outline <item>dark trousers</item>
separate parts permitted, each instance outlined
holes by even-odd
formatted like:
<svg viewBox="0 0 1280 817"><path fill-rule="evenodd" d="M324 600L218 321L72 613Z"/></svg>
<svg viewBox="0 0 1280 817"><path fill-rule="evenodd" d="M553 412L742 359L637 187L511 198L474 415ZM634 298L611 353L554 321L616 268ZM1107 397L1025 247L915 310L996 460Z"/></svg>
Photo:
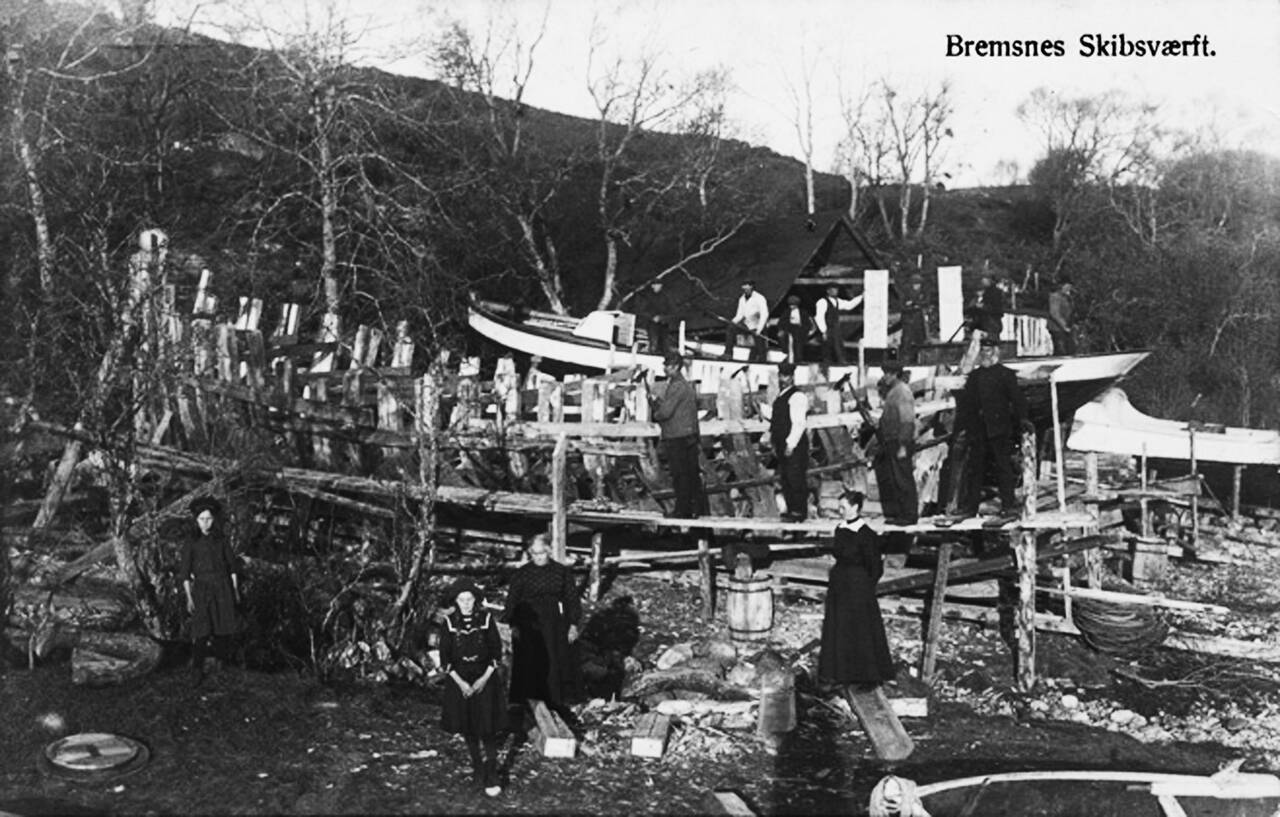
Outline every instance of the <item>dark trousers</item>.
<svg viewBox="0 0 1280 817"><path fill-rule="evenodd" d="M1053 351L1055 355L1075 355L1076 347L1073 335L1069 332L1051 328L1049 332L1051 336L1053 345Z"/></svg>
<svg viewBox="0 0 1280 817"><path fill-rule="evenodd" d="M807 473L809 454L808 440L803 437L790 456L784 455L782 448L776 448L775 453L783 497L787 506L788 513L800 519L807 517L808 499Z"/></svg>
<svg viewBox="0 0 1280 817"><path fill-rule="evenodd" d="M918 492L913 469L914 442L907 444L907 457L897 458L898 443L886 444L875 460L874 467L884 517L913 522L918 521Z"/></svg>
<svg viewBox="0 0 1280 817"><path fill-rule="evenodd" d="M724 355L727 359L732 357L733 350L737 344L740 336L750 337L751 349L748 360L754 362L765 361L767 356L767 340L762 336L747 332L738 326L733 325L726 328L725 341L724 340L725 350Z"/></svg>
<svg viewBox="0 0 1280 817"><path fill-rule="evenodd" d="M649 351L654 354L665 355L669 347L668 327L665 321L656 318L650 320L647 327L649 342Z"/></svg>
<svg viewBox="0 0 1280 817"><path fill-rule="evenodd" d="M994 467L1003 513L1016 513L1018 509L1015 491L1016 482L1012 462L1012 439L1010 435L1002 435L991 437L979 433L972 436L970 443L969 467L968 478L972 484L966 493L970 504L966 511L970 514L976 513L980 490L989 464Z"/></svg>
<svg viewBox="0 0 1280 817"><path fill-rule="evenodd" d="M699 436L691 435L685 437L666 439L662 441L663 449L671 475L672 486L675 493L674 516L678 518L694 518L706 513L707 503L704 487L701 479L699 458L700 448Z"/></svg>
<svg viewBox="0 0 1280 817"><path fill-rule="evenodd" d="M829 323L828 330L823 339L822 348L823 360L826 362L845 363L843 336L837 324Z"/></svg>
<svg viewBox="0 0 1280 817"><path fill-rule="evenodd" d="M783 349L787 356L787 360L794 363L803 362L803 352L806 336L803 328L786 328L781 331L780 339L783 345Z"/></svg>

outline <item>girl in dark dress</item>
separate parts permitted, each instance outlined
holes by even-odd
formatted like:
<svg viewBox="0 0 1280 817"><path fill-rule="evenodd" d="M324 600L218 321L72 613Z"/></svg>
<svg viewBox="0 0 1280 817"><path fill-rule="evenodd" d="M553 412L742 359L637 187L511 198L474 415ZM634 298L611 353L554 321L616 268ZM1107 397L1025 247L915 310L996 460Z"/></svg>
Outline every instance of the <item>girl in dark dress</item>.
<svg viewBox="0 0 1280 817"><path fill-rule="evenodd" d="M577 674L570 645L577 639L581 610L580 600L571 570L566 566L550 559L549 541L545 534L533 537L527 551L529 560L515 571L510 581L504 618L511 625L513 658L510 697L512 701L527 706L530 699L543 700L549 707L565 714L565 705L577 692Z"/></svg>
<svg viewBox="0 0 1280 817"><path fill-rule="evenodd" d="M209 657L211 640L215 658L230 659L232 638L240 631L241 625L237 607L240 602L239 578L236 559L227 537L222 530L220 505L209 497L193 502L190 509L195 521L195 528L181 546L178 575L181 579L186 597L187 609L191 616L190 631L193 646L192 655L193 680L197 685L203 680L205 659Z"/></svg>
<svg viewBox="0 0 1280 817"><path fill-rule="evenodd" d="M863 494L851 490L841 497L841 510L846 520L837 526L834 537L835 565L830 569L822 630L818 674L821 680L835 684L871 688L892 679L895 673L875 590L876 585L883 572L879 535L860 516Z"/></svg>
<svg viewBox="0 0 1280 817"><path fill-rule="evenodd" d="M495 618L490 612L480 609L481 593L474 584L464 581L454 585L446 596L454 608L446 615L440 645L440 657L446 676L442 712L442 727L446 732L462 735L468 748L477 786L483 786L486 795L497 796L501 791L497 768L497 756L500 739L506 728L506 705L502 692L498 670L502 657L502 643Z"/></svg>

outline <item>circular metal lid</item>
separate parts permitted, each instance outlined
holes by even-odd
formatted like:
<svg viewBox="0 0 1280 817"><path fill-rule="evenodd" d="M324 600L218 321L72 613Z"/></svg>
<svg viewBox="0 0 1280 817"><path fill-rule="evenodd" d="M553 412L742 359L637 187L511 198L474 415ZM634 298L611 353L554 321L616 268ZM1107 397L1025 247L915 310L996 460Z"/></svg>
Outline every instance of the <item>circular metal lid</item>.
<svg viewBox="0 0 1280 817"><path fill-rule="evenodd" d="M42 770L49 774L72 779L98 779L126 774L142 767L149 758L149 751L139 742L127 737L106 733L79 733L59 739L45 746L40 756Z"/></svg>

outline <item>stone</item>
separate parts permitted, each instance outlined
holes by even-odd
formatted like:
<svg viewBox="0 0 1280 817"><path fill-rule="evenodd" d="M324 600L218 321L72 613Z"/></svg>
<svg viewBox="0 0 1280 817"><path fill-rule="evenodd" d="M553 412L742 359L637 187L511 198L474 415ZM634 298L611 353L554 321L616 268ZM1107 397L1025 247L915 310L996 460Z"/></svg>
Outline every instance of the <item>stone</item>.
<svg viewBox="0 0 1280 817"><path fill-rule="evenodd" d="M737 660L737 649L733 644L727 641L715 639L705 643L705 657L714 660L724 667L733 666Z"/></svg>
<svg viewBox="0 0 1280 817"><path fill-rule="evenodd" d="M749 663L744 662L734 665L728 672L726 679L731 685L747 688L755 686L757 675L755 666Z"/></svg>
<svg viewBox="0 0 1280 817"><path fill-rule="evenodd" d="M694 655L693 646L687 643L681 643L671 647L662 653L657 660L656 667L660 670L667 670L685 663L693 658Z"/></svg>
<svg viewBox="0 0 1280 817"><path fill-rule="evenodd" d="M656 707L657 712L664 715L678 717L690 714L694 709L694 705L692 701L676 699L674 700L665 700L658 703Z"/></svg>
<svg viewBox="0 0 1280 817"><path fill-rule="evenodd" d="M1070 710L1076 709L1080 704L1078 697L1073 694L1067 693L1069 694L1064 694L1060 700L1060 704L1063 709Z"/></svg>
<svg viewBox="0 0 1280 817"><path fill-rule="evenodd" d="M1111 712L1109 718L1111 722L1120 725L1128 724L1136 716L1133 711L1126 709L1119 709Z"/></svg>

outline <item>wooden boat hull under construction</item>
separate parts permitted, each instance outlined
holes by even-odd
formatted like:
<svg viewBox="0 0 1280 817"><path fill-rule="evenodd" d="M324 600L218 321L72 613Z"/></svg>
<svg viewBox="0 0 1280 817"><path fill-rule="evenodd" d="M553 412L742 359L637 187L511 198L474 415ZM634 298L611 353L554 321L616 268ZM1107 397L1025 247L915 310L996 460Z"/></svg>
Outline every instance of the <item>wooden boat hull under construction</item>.
<svg viewBox="0 0 1280 817"><path fill-rule="evenodd" d="M1201 474L1212 493L1223 502L1232 495L1233 466L1249 466L1241 481L1241 500L1248 504L1280 507L1280 432L1272 430L1217 426L1198 426L1193 434L1188 422L1151 417L1134 408L1122 389L1111 388L1077 410L1066 445L1070 448L1148 458L1148 467L1162 476L1190 475L1193 444L1197 473Z"/></svg>
<svg viewBox="0 0 1280 817"><path fill-rule="evenodd" d="M955 815L1018 815L1022 817L1146 817L1172 817L1176 815L1203 815L1207 817L1273 817L1280 808L1280 780L1269 774L1238 773L1208 777L1188 775L1116 771L1071 771L1004 772L919 786L914 793L931 817L951 817Z"/></svg>
<svg viewBox="0 0 1280 817"><path fill-rule="evenodd" d="M661 376L664 362L660 355L620 348L596 337L583 337L562 326L533 324L506 318L475 303L469 309L469 324L476 332L507 349L586 370L605 371L635 367ZM1016 372L1026 391L1034 422L1042 428L1050 425L1052 416L1050 377L1057 384L1060 415L1064 418L1124 377L1150 353L1144 350L1131 352L1061 357L1032 357L1007 359L1004 363ZM781 357L760 364L718 357L724 347L714 344L688 344L691 353L688 376L709 391L723 378L743 373L751 389L769 381ZM844 365L821 368L801 366L797 370L796 383L834 382L847 375L858 378L858 366ZM963 376L937 376L937 366L913 366L908 369L913 382L932 380L942 386L957 387L963 383ZM865 369L865 381L872 384L880 378L880 367L869 364Z"/></svg>

